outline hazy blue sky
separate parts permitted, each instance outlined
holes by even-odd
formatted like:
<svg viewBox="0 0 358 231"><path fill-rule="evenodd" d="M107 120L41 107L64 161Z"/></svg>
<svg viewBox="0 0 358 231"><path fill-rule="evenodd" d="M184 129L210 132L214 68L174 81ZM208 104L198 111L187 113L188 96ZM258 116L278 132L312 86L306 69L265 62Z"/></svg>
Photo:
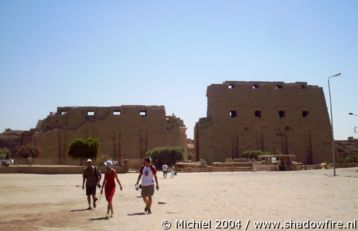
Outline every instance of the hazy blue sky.
<svg viewBox="0 0 358 231"><path fill-rule="evenodd" d="M154 105L165 105L167 114L174 114L182 118L188 128L188 136L193 138L193 127L200 117L205 117L207 104L206 87L213 83L221 83L226 80L255 81L281 81L290 82L303 81L324 87L328 104L327 77L341 71L343 76L331 80L336 138L345 139L349 136L358 136L353 133L354 126L358 126L358 117L349 116L348 112L358 113L357 101L358 43L358 1L338 0L334 1L326 0L264 0L260 1L220 0L213 1L207 0L124 1L24 0L0 0L0 132L6 128L19 129L28 129L36 126L37 120L44 118L59 106L105 106L135 104Z"/></svg>

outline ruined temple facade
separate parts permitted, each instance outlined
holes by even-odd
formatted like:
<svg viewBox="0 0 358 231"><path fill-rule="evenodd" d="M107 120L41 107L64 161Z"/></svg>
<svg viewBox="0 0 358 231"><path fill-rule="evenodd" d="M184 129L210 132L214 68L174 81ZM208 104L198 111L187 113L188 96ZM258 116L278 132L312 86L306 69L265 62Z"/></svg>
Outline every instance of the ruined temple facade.
<svg viewBox="0 0 358 231"><path fill-rule="evenodd" d="M51 113L45 120L40 120L36 128L30 131L26 143L31 143L40 149L41 153L40 157L36 161L37 164L71 164L79 162L70 158L67 154L69 146L74 139L79 138L96 137L100 142L99 155L106 154L114 160L133 159L139 159L143 158L146 152L153 148L161 146L179 146L186 147L186 129L182 120L174 116L166 116L165 110L164 106L119 106L117 107L58 107L56 113Z"/></svg>
<svg viewBox="0 0 358 231"><path fill-rule="evenodd" d="M304 82L289 83L277 82L253 82L227 81L222 84L212 84L207 89L207 96L208 102L207 117L201 118L195 127L195 142L197 159L204 159L209 162L218 161L223 161L228 158L240 158L244 150L260 150L273 153L292 154L296 156L295 160L307 164L314 164L324 162L330 162L331 144L331 130L328 113L322 87L308 85Z"/></svg>

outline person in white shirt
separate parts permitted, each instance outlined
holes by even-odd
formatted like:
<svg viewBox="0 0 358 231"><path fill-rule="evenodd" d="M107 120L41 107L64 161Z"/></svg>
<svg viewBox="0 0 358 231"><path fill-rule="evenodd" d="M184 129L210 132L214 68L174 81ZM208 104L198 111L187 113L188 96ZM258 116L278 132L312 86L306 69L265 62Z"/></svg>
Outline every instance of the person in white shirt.
<svg viewBox="0 0 358 231"><path fill-rule="evenodd" d="M140 168L139 173L138 179L137 180L136 185L138 185L140 179L142 179L141 190L141 195L146 206L144 210L146 212L148 212L148 214L151 214L152 197L154 193L154 181L155 179L156 189L159 190L159 186L157 176L156 174L157 172L154 166L151 165L151 159L148 157L144 159L144 166Z"/></svg>
<svg viewBox="0 0 358 231"><path fill-rule="evenodd" d="M167 164L163 164L162 166L163 176L165 179L167 177L168 169L168 165Z"/></svg>

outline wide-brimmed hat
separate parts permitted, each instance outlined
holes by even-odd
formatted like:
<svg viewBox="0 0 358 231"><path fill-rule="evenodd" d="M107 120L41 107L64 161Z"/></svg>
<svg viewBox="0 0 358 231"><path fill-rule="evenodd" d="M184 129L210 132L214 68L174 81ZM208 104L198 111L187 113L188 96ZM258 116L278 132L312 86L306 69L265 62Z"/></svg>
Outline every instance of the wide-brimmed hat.
<svg viewBox="0 0 358 231"><path fill-rule="evenodd" d="M110 168L113 166L113 162L110 160L106 160L108 161L104 162L104 165Z"/></svg>
<svg viewBox="0 0 358 231"><path fill-rule="evenodd" d="M91 159L87 159L87 162L92 162L92 160Z"/></svg>

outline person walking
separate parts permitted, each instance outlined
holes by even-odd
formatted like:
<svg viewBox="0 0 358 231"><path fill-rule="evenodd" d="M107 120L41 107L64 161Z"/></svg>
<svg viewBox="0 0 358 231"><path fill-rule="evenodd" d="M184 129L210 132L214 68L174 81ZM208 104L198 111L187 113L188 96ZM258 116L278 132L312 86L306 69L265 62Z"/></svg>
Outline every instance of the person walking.
<svg viewBox="0 0 358 231"><path fill-rule="evenodd" d="M171 170L171 179L173 179L176 175L176 170L174 164Z"/></svg>
<svg viewBox="0 0 358 231"><path fill-rule="evenodd" d="M152 201L152 197L154 193L154 181L155 179L156 189L159 190L159 188L158 179L156 174L157 172L154 166L151 165L151 159L148 157L144 159L144 166L140 168L139 173L138 180L137 178L136 187L138 184L140 179L142 179L141 188L141 195L145 204L145 209L143 210L149 214L153 213L152 212L151 209Z"/></svg>
<svg viewBox="0 0 358 231"><path fill-rule="evenodd" d="M31 168L32 166L32 156L30 153L27 158L28 167Z"/></svg>
<svg viewBox="0 0 358 231"><path fill-rule="evenodd" d="M166 178L167 177L168 169L168 165L167 164L163 164L162 167L163 174L163 178Z"/></svg>
<svg viewBox="0 0 358 231"><path fill-rule="evenodd" d="M107 211L106 218L113 217L114 215L112 200L114 195L116 186L115 181L116 180L120 188L120 190L123 190L122 186L119 180L117 175L117 171L113 168L113 163L110 159L103 164L107 167L102 185L101 191L101 195L103 193L103 189L105 189L105 196L108 203L107 207Z"/></svg>
<svg viewBox="0 0 358 231"><path fill-rule="evenodd" d="M96 200L97 202L96 193L96 186L100 186L101 173L100 172L97 167L94 166L91 159L87 159L87 167L84 169L83 174L83 178L82 189L84 189L84 185L86 184L86 192L88 204L88 210L92 210L91 203L91 197L92 195L93 203L93 208L96 208Z"/></svg>

